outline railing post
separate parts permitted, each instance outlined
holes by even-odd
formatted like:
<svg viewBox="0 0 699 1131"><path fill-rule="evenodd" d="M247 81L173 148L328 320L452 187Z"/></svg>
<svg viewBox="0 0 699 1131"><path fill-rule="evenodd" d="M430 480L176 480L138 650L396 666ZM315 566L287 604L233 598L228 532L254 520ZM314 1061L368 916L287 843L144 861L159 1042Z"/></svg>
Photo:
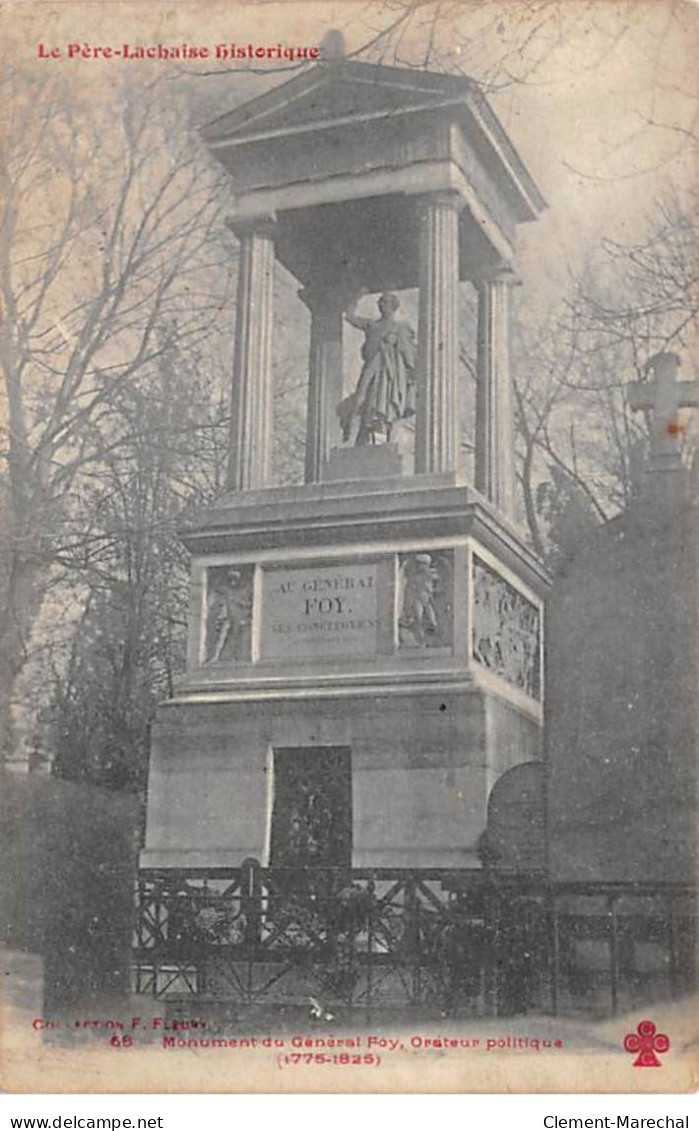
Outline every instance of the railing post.
<svg viewBox="0 0 699 1131"><path fill-rule="evenodd" d="M353 918L350 919L348 927L349 941L348 966L349 973L347 980L347 1005L350 1010L353 1003L356 981L355 975L357 970L356 957L356 925ZM338 896L334 895L335 903Z"/></svg>
<svg viewBox="0 0 699 1131"><path fill-rule="evenodd" d="M168 914L166 901L163 896L163 888L161 882L157 887L157 893L155 896L155 913L154 915L158 930L158 938L155 944L155 955L153 965L153 997L158 998L158 985L160 962L159 950L160 951L159 943L165 944L169 941L166 933L168 925Z"/></svg>
<svg viewBox="0 0 699 1131"><path fill-rule="evenodd" d="M259 862L253 858L247 858L240 867L240 888L241 914L244 920L244 948L246 963L246 993L248 1001L252 1001L254 981L254 965L261 933L262 897L261 869Z"/></svg>
<svg viewBox="0 0 699 1131"><path fill-rule="evenodd" d="M367 906L368 910L367 917L367 997L366 1020L369 1024L372 1017L373 973L374 916L375 912L375 881L370 879L367 886L367 893L368 897Z"/></svg>
<svg viewBox="0 0 699 1131"><path fill-rule="evenodd" d="M418 909L418 903L416 893L416 882L412 872L406 880L405 893L406 933L412 973L411 1004L415 1004L419 1001L420 989L420 959Z"/></svg>
<svg viewBox="0 0 699 1131"><path fill-rule="evenodd" d="M487 942L484 963L484 978L485 982L484 1005L485 1016L497 1017L498 1007L497 961L499 944L498 900L492 881L488 878L484 891L484 924Z"/></svg>
<svg viewBox="0 0 699 1131"><path fill-rule="evenodd" d="M547 893L548 911L549 945L550 949L549 958L549 968L551 980L551 1006L553 1016L558 1016L559 1000L560 956L560 943L556 896L554 888L550 886Z"/></svg>
<svg viewBox="0 0 699 1131"><path fill-rule="evenodd" d="M135 911L134 948L137 952L137 960L135 966L135 992L138 994L142 993L142 954L145 948L144 943L144 896L145 882L140 877L136 880L134 893Z"/></svg>
<svg viewBox="0 0 699 1131"><path fill-rule="evenodd" d="M244 941L247 946L254 950L259 940L261 924L261 870L259 862L252 858L247 858L241 866L240 880L241 913L245 921Z"/></svg>
<svg viewBox="0 0 699 1131"><path fill-rule="evenodd" d="M528 1013L532 1004L533 984L531 944L532 933L531 928L531 902L527 899L520 902L520 911L515 936L522 955L521 972L524 1004Z"/></svg>
<svg viewBox="0 0 699 1131"><path fill-rule="evenodd" d="M676 914L678 901L671 894L667 894L665 901L667 920L668 951L669 965L670 989L672 999L679 997L677 950L677 929Z"/></svg>
<svg viewBox="0 0 699 1131"><path fill-rule="evenodd" d="M208 941L201 950L202 957L198 963L196 958L198 947L196 949L194 954L195 968L195 983L197 995L206 994L208 990L210 982L209 973L209 945ZM209 886L208 877L205 876L202 885L202 907L205 908L209 905Z"/></svg>
<svg viewBox="0 0 699 1131"><path fill-rule="evenodd" d="M609 921L610 955L610 981L612 1016L616 1016L618 1005L618 947L617 924L615 910L615 896L611 894L607 898Z"/></svg>

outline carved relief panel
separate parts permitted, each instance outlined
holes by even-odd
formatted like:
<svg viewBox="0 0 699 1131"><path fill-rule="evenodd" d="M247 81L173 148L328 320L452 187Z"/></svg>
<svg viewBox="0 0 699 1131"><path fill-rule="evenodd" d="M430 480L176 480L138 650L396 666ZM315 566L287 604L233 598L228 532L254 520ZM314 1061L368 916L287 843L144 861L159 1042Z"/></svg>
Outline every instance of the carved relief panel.
<svg viewBox="0 0 699 1131"><path fill-rule="evenodd" d="M313 661L367 657L387 657L396 652L415 655L454 648L454 550L442 549L317 562L231 563L205 566L201 574L201 625L195 663L208 668L217 665Z"/></svg>
<svg viewBox="0 0 699 1131"><path fill-rule="evenodd" d="M228 662L245 662L251 659L252 614L253 606L253 581L254 565L225 565L208 568L206 576L206 593L204 663L209 664Z"/></svg>
<svg viewBox="0 0 699 1131"><path fill-rule="evenodd" d="M413 552L399 555L398 588L398 640L400 649L424 649L438 647L451 647L453 639L453 551L437 552Z"/></svg>
<svg viewBox="0 0 699 1131"><path fill-rule="evenodd" d="M471 641L473 658L482 666L536 700L541 697L541 617L539 608L484 561L474 554L472 561L473 604Z"/></svg>

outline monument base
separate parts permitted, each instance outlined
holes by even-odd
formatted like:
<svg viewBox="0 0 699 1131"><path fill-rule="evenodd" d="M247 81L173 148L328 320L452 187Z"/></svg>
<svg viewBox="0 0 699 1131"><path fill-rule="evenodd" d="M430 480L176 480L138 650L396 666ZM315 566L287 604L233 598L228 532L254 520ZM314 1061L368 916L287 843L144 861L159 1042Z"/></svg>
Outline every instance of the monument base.
<svg viewBox="0 0 699 1131"><path fill-rule="evenodd" d="M182 536L194 556L188 668L171 701L160 708L154 723L144 867L238 868L249 857L273 868L477 868L493 785L514 766L539 759L542 719L542 570L524 544L475 491L450 477L422 476L407 480L376 473L370 479L226 495ZM391 445L337 451L348 474L373 460L397 468Z"/></svg>
<svg viewBox="0 0 699 1131"><path fill-rule="evenodd" d="M379 482L387 478L401 477L403 473L403 459L400 449L393 443L386 444L364 445L357 447L333 448L328 459L321 470L321 481L346 481L364 479L371 479Z"/></svg>
<svg viewBox="0 0 699 1131"><path fill-rule="evenodd" d="M486 690L465 681L460 689L437 684L430 689L406 688L374 695L286 698L271 695L237 702L174 701L159 708L154 727L148 803L148 833L141 866L161 868L239 867L250 856L266 865L278 863L291 838L282 826L295 805L301 813L311 792L326 800L340 831L333 843L347 854L339 861L318 858L318 864L339 863L358 868L375 867L467 868L480 866L480 838L486 826L489 796L494 782L512 766L540 757L540 727L535 721ZM285 759L308 771L318 759L320 775L307 774L298 800L283 775ZM340 771L344 760L347 774L331 771L333 753Z"/></svg>

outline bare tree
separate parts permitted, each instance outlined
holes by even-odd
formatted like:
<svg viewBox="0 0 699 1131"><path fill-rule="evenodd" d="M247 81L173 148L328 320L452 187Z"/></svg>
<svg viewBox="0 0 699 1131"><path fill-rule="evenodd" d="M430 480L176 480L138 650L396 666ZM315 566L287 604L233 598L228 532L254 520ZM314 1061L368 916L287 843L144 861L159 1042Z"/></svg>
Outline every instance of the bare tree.
<svg viewBox="0 0 699 1131"><path fill-rule="evenodd" d="M109 412L120 390L146 371L163 349L162 326L179 340L196 340L216 313L231 270L222 266L216 179L166 99L159 83L133 90L122 86L109 107L80 96L54 79L10 76L8 131L0 166L0 187L3 200L0 233L0 341L5 419L1 440L3 506L6 514L0 617L0 702L3 749L8 749L11 690L26 660L29 638L50 583L76 480L103 461L112 441Z"/></svg>
<svg viewBox="0 0 699 1131"><path fill-rule="evenodd" d="M220 488L218 450L227 430L227 420L220 417L207 377L198 372L190 357L182 356L167 341L142 388L124 385L111 404L111 443L94 475L84 482L75 503L75 539L65 539L60 554L64 588L71 588L82 611L64 645L54 650L51 661L54 773L65 778L89 780L113 788L137 789L145 784L149 722L158 699L173 694L175 671L183 666L189 581L186 554L176 538L176 526Z"/></svg>
<svg viewBox="0 0 699 1131"><path fill-rule="evenodd" d="M563 501L555 493L574 500L583 530L590 519L604 520L629 504L639 488L639 471L647 441L646 422L628 410L623 387L631 380L644 380L647 359L659 350L676 347L688 357L693 355L699 328L698 271L695 246L699 199L691 192L682 199L672 191L654 207L645 238L632 243L603 240L565 301L536 326L520 311L515 352L515 392L520 450L520 475L526 519L535 549L545 555L552 551L545 532L547 508L559 512Z"/></svg>

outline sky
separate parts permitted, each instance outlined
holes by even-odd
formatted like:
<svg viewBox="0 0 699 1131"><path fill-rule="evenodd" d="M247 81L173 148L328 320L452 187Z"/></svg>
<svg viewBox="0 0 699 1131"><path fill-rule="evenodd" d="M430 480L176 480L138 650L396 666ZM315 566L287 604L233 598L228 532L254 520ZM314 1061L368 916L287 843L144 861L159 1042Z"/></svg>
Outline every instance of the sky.
<svg viewBox="0 0 699 1131"><path fill-rule="evenodd" d="M641 237L657 198L673 184L681 193L697 179L697 156L684 131L693 129L699 108L699 3L694 0L483 0L423 5L401 23L405 0L369 4L359 0L288 0L282 3L233 3L216 0L160 0L154 3L34 1L5 5L16 64L35 70L59 67L75 84L88 88L92 97L107 96L125 67L144 78L169 64L66 58L68 45L173 44L211 45L220 42L317 45L329 28L341 28L351 54L378 40L363 57L407 65L429 64L437 69L463 71L484 82L491 102L550 206L541 220L520 229L518 267L525 285L533 287L545 303L561 293L603 235L621 242ZM201 117L212 116L291 77L284 63L269 62L252 74L238 71L211 76L211 63L187 66L188 80ZM38 59L38 44L60 48L60 59ZM394 34L380 36L398 22Z"/></svg>

